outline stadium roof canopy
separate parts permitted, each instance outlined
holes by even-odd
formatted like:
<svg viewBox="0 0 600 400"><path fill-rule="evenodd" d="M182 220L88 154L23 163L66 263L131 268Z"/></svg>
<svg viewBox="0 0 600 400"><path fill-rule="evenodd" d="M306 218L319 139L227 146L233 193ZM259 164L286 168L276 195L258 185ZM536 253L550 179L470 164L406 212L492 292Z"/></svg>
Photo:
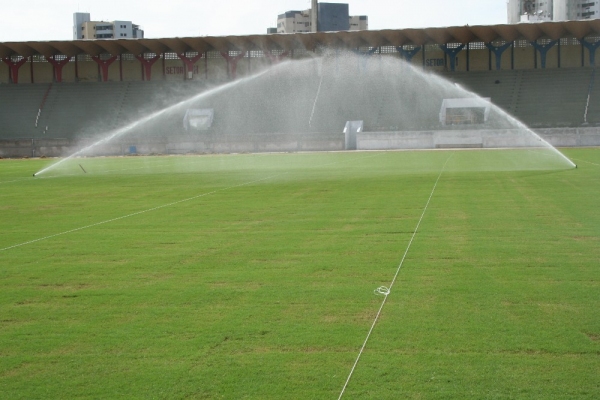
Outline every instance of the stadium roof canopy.
<svg viewBox="0 0 600 400"><path fill-rule="evenodd" d="M188 52L222 51L281 50L306 49L313 50L321 46L343 48L437 44L503 41L510 42L522 39L530 41L547 38L554 40L567 37L582 39L587 36L600 34L600 20L594 20L533 23L525 23L510 25L472 26L462 26L439 28L357 31L324 32L310 33L250 35L246 36L194 37L151 39L123 39L55 41L0 42L0 57L42 55L46 57L57 55L73 56L83 54L94 56L107 53L112 55L125 54L161 53L170 52L181 54Z"/></svg>

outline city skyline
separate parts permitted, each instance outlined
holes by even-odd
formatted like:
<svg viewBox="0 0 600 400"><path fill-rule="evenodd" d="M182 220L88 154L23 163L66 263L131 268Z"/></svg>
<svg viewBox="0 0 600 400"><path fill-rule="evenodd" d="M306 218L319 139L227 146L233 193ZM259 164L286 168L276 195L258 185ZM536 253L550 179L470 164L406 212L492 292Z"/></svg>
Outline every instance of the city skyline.
<svg viewBox="0 0 600 400"><path fill-rule="evenodd" d="M227 1L217 3L204 1L193 3L182 0L172 0L168 3L155 1L142 3L125 0L120 1L110 0L100 3L59 0L51 3L33 0L26 4L13 2L6 5L0 17L0 42L60 40L72 40L73 12L90 12L95 20L103 21L122 20L135 21L145 32L146 38L264 34L267 28L276 25L278 15L289 10L310 8L310 0L262 0L257 2ZM506 0L460 0L452 3L442 0L432 0L426 3L404 2L385 0L333 1L349 4L351 15L368 15L370 30L415 28L472 25L486 25L506 23L507 17Z"/></svg>

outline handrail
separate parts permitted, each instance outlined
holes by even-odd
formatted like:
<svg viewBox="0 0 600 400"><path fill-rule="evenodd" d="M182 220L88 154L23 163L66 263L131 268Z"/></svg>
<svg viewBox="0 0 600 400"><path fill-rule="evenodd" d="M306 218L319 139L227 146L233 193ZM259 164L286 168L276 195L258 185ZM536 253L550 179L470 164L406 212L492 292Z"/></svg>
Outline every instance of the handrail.
<svg viewBox="0 0 600 400"><path fill-rule="evenodd" d="M39 107L38 112L36 117L35 126L37 129L39 121L43 109L52 87L52 83L50 83L50 84L44 95Z"/></svg>
<svg viewBox="0 0 600 400"><path fill-rule="evenodd" d="M587 125L588 123L587 118L589 107L591 97L591 93L594 85L595 75L595 68L594 68L591 75L590 82L588 89L587 99L584 114L584 120L583 124Z"/></svg>

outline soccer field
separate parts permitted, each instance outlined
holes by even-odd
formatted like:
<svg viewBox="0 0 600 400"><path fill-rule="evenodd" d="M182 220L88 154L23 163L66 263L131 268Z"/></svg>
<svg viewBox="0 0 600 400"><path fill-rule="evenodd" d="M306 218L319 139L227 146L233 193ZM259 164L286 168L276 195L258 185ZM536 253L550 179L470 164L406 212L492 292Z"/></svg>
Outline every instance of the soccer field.
<svg viewBox="0 0 600 400"><path fill-rule="evenodd" d="M521 150L358 152L99 158L73 159L32 178L56 159L0 160L0 398L208 398L241 399L337 399L348 379L343 399L598 398L600 386L600 149L565 149L578 168L557 167L550 155ZM381 307L381 312L351 377L351 370ZM387 297L373 292L382 285L392 289Z"/></svg>

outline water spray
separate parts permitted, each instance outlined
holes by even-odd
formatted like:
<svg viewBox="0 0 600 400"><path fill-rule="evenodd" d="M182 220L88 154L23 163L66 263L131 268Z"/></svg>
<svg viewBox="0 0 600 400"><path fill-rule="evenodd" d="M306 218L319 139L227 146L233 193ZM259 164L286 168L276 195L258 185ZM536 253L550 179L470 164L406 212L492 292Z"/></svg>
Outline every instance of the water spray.
<svg viewBox="0 0 600 400"><path fill-rule="evenodd" d="M148 124L159 119L167 119L184 109L192 107L197 103L215 102L221 123L218 131L238 136L242 140L247 140L243 133L282 133L307 134L341 132L343 121L354 119L366 120L366 124L392 132L426 131L439 129L438 121L434 118L439 112L439 107L434 104L446 98L481 98L463 86L433 74L425 73L405 62L393 58L380 60L378 69L356 69L357 63L351 62L356 55L350 53L346 55L335 53L336 63L328 63L326 56L299 61L287 61L244 78L215 87L147 115L117 129L105 132L100 140L84 146L78 151L37 172L34 177L81 155L93 155L96 146L103 145L128 133L146 128ZM563 154L521 122L494 104L490 103L497 118L493 123L482 126L473 121L470 127L451 129L446 131L483 130L512 130L506 136L516 138L514 143L501 138L488 147L528 148L545 157L552 167L573 168L578 167ZM466 132L458 139L456 145L471 140ZM524 161L536 163L538 155ZM393 148L394 144L390 142L381 149ZM401 74L397 73L399 64L405 71ZM298 85L305 79L310 85ZM417 146L431 146L418 141ZM268 99L277 97L277 103ZM546 154L540 154L542 150L547 150ZM478 131L474 136L482 136ZM268 73L273 75L261 78ZM83 172L88 172L80 165Z"/></svg>
<svg viewBox="0 0 600 400"><path fill-rule="evenodd" d="M143 125L171 111L187 105L204 97L210 96L238 85L257 78L267 73L270 69L265 69L259 73L213 88L155 112L149 115L122 127L112 131L108 136L97 141L45 168L35 173L34 176L45 172L56 167L61 164L99 145L110 141L126 134L138 126ZM281 67L288 63L281 63L271 69Z"/></svg>

